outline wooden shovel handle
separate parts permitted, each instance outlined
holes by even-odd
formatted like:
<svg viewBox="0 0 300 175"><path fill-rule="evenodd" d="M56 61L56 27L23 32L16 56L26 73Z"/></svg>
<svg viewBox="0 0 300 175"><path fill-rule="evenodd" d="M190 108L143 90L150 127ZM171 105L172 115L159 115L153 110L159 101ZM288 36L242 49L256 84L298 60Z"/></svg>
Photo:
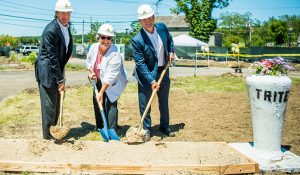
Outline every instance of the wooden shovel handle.
<svg viewBox="0 0 300 175"><path fill-rule="evenodd" d="M156 93L157 93L157 89L154 89L152 92L151 96L147 104L146 108L140 121L140 122L138 130L139 132L143 127L143 122L150 107ZM170 65L170 62L168 62L168 63L162 72L158 81L157 84L160 85L163 78L166 72Z"/></svg>
<svg viewBox="0 0 300 175"><path fill-rule="evenodd" d="M60 104L59 119L59 126L62 127L62 123L63 111L63 107L64 95L65 91L59 91L60 95Z"/></svg>

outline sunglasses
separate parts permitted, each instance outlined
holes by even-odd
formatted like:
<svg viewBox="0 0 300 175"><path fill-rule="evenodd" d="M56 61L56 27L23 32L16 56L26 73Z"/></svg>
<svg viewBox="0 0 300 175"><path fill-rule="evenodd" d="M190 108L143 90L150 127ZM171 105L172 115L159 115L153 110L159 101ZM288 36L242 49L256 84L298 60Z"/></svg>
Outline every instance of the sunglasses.
<svg viewBox="0 0 300 175"><path fill-rule="evenodd" d="M106 40L111 40L113 38L109 36L101 36L99 37L103 40L108 39Z"/></svg>

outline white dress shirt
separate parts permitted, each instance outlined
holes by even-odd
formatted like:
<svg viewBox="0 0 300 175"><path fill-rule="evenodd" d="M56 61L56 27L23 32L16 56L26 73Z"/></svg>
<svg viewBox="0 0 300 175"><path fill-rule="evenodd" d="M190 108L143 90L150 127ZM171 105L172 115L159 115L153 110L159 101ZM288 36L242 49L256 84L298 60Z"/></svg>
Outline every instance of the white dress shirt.
<svg viewBox="0 0 300 175"><path fill-rule="evenodd" d="M158 33L156 28L154 26L154 30L152 34L148 32L144 29L144 30L149 38L153 46L154 47L157 54L158 60L158 66L161 67L159 66L163 66L165 65L164 52L164 47L161 39Z"/></svg>
<svg viewBox="0 0 300 175"><path fill-rule="evenodd" d="M65 40L66 48L66 53L68 51L68 47L70 40L69 32L68 31L69 26L70 27L68 23L66 27L62 25L59 21L58 19L57 21L60 27Z"/></svg>

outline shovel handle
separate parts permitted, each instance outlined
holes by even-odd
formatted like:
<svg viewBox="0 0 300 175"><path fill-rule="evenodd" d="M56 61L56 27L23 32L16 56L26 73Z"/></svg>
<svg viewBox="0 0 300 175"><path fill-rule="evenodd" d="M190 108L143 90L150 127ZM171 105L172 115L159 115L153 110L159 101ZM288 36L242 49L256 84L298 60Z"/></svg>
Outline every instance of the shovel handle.
<svg viewBox="0 0 300 175"><path fill-rule="evenodd" d="M88 75L88 78L93 87L95 94L95 95L97 99L98 89L96 84L97 82L97 80L92 80ZM103 108L102 103L101 105L98 101L98 105L101 111L102 109L103 111Z"/></svg>
<svg viewBox="0 0 300 175"><path fill-rule="evenodd" d="M63 104L65 91L59 91L60 97L60 104L59 119L59 126L62 127L62 123L63 109Z"/></svg>
<svg viewBox="0 0 300 175"><path fill-rule="evenodd" d="M143 127L143 122L150 107L156 93L157 93L157 89L154 89L152 92L151 96L147 104L146 108L140 121L140 125L139 126L138 131L142 131L141 130ZM170 65L170 62L168 62L168 63L162 72L158 81L157 84L160 85L163 78L166 72Z"/></svg>

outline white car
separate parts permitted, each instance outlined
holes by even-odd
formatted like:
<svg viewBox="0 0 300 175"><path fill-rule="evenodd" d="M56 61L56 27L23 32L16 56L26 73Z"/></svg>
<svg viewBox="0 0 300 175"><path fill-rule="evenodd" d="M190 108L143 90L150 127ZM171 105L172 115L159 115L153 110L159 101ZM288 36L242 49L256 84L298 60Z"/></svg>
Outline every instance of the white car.
<svg viewBox="0 0 300 175"><path fill-rule="evenodd" d="M38 46L24 45L25 46L21 46L20 49L20 53L22 53L24 55L28 55L33 52L37 53L37 55L39 51L39 47Z"/></svg>

